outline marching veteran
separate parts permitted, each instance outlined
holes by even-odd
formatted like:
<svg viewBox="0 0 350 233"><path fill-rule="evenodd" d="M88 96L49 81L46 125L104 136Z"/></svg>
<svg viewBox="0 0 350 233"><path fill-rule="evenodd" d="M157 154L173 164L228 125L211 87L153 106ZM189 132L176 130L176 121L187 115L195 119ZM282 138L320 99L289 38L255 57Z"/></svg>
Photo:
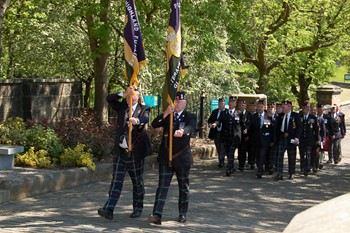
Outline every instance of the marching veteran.
<svg viewBox="0 0 350 233"><path fill-rule="evenodd" d="M169 105L167 109L153 120L152 125L154 128L163 127L163 131L162 140L157 160L159 164L159 178L152 215L148 216L148 223L161 225L162 214L173 175L175 174L177 179L179 191L178 206L179 215L177 221L181 223L186 223L189 200L189 178L190 168L193 162L190 146L191 133L195 132L196 124L196 116L193 114L185 110L187 103L185 92L176 92L175 106ZM169 146L172 142L172 161L169 165ZM169 132L170 128L170 117L173 117L173 131ZM169 140L169 134L173 134L172 141Z"/></svg>

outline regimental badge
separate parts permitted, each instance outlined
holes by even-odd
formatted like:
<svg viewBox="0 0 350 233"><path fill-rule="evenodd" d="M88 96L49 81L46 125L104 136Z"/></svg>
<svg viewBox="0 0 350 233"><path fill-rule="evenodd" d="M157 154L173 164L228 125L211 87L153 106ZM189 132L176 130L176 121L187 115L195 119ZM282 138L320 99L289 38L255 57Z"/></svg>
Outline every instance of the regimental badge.
<svg viewBox="0 0 350 233"><path fill-rule="evenodd" d="M294 118L292 118L293 128L294 129L296 129L296 124Z"/></svg>

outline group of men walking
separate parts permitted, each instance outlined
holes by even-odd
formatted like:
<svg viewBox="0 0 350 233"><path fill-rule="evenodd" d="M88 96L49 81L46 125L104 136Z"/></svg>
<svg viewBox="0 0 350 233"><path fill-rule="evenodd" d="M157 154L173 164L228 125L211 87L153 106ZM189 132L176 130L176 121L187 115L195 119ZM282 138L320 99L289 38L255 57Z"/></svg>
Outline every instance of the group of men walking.
<svg viewBox="0 0 350 233"><path fill-rule="evenodd" d="M210 128L208 137L214 141L218 153L219 167L224 167L225 158L227 155L226 176L230 176L235 170L234 160L236 148L238 151L238 170L243 171L247 166L253 169L257 166L257 178L260 179L265 172L271 175L276 171L275 180L283 180L284 155L287 150L288 164L288 179L294 179L296 172L296 164L297 150L299 147L300 161L300 170L306 178L310 172L317 172L317 169L323 169L324 151L328 151L328 163L338 164L341 159L341 139L346 135L345 119L345 115L340 112L337 105L332 105L328 114L324 113L324 106L320 104L316 106L311 106L309 101L305 101L302 105L302 109L298 112L293 111L292 101L286 100L279 103L272 102L268 103L266 110L264 100L260 100L249 103L249 108L246 110L246 101L237 99L235 96L229 96L228 108L225 108L225 102L224 98L220 98L218 108L212 111L208 120L208 124ZM248 164L245 163L248 157Z"/></svg>

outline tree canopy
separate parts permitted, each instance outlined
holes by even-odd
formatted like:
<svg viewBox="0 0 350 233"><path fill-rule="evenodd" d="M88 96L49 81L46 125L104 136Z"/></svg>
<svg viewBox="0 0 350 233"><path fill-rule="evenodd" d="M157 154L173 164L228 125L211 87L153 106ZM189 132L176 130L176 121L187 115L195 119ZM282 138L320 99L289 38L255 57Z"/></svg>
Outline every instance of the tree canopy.
<svg viewBox="0 0 350 233"><path fill-rule="evenodd" d="M350 22L350 5L348 0L312 0L308 1L264 0L243 1L213 0L181 0L181 16L184 60L188 68L187 75L181 79L180 85L194 101L193 108L203 93L209 98L241 93L263 93L276 100L283 98L292 98L300 102L307 98L311 98L310 91L316 86L327 82L334 72L335 62L343 56L348 57ZM127 84L124 78L123 37L125 2L109 0L69 0L65 1L25 0L1 0L0 4L1 78L35 78L39 77L52 78L60 77L80 79L85 85L84 107L93 107L103 121L107 119L105 97L108 92L124 89ZM135 0L136 7L141 27L148 66L141 69L140 78L144 95L157 95L161 93L165 75L165 59L166 33L169 17L169 1L157 0ZM279 92L281 88L288 91Z"/></svg>

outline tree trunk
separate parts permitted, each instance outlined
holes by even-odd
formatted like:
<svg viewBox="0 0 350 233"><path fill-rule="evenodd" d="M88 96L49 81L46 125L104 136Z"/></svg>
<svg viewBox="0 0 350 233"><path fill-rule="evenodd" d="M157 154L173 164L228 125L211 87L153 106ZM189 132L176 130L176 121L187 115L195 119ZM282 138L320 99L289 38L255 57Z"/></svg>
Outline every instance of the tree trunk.
<svg viewBox="0 0 350 233"><path fill-rule="evenodd" d="M99 122L101 124L108 121L108 107L106 102L107 90L107 66L109 54L109 35L110 33L109 28L108 13L110 6L110 0L100 0L100 8L99 12L95 15L89 14L86 16L90 48L93 55L94 73L95 92L94 111ZM96 31L104 31L102 32L96 33Z"/></svg>
<svg viewBox="0 0 350 233"><path fill-rule="evenodd" d="M2 43L2 27L3 21L5 14L6 11L9 5L10 1L11 0L0 0L0 59L2 56L2 50L3 52ZM0 62L0 70L4 69L3 68L3 66Z"/></svg>
<svg viewBox="0 0 350 233"><path fill-rule="evenodd" d="M305 74L303 73L299 73L298 78L299 88L298 101L300 107L305 100L310 100L310 97L308 91L310 85L312 80L312 78L306 78Z"/></svg>
<svg viewBox="0 0 350 233"><path fill-rule="evenodd" d="M92 75L88 77L88 79L83 81L85 85L85 93L83 97L83 107L85 108L89 108L90 106L90 97L91 89L91 85L94 79L94 75L92 73Z"/></svg>
<svg viewBox="0 0 350 233"><path fill-rule="evenodd" d="M95 77L94 76L95 86L95 94L94 109L97 118L100 123L107 122L108 120L108 108L106 100L107 92L107 64L108 54L104 54L99 58L94 61Z"/></svg>

